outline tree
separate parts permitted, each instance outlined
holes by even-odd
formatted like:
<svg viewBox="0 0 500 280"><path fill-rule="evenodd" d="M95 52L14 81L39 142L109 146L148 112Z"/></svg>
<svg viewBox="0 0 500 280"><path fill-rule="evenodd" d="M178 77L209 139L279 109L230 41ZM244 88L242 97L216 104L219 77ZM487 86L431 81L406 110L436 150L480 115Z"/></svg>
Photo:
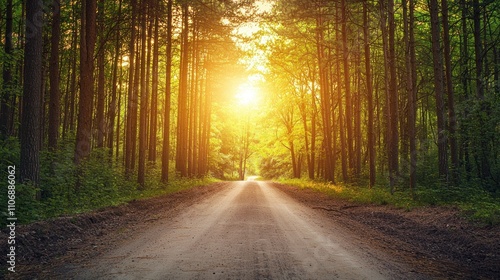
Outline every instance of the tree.
<svg viewBox="0 0 500 280"><path fill-rule="evenodd" d="M152 35L154 39L153 55L152 74L152 85L151 110L149 140L149 151L148 160L152 162L156 162L157 148L156 149L157 139L157 131L158 127L157 123L158 113L158 81L159 71L158 66L159 58L159 12L156 10L158 2L153 6L154 12L154 34Z"/></svg>
<svg viewBox="0 0 500 280"><path fill-rule="evenodd" d="M178 110L177 125L177 140L176 163L176 169L182 177L188 176L187 169L188 132L188 107L188 79L189 47L189 8L188 4L184 2L182 6L183 27L182 32L181 56L179 80Z"/></svg>
<svg viewBox="0 0 500 280"><path fill-rule="evenodd" d="M408 119L407 123L408 127L409 149L410 150L409 179L410 189L413 191L416 187L416 176L417 158L416 137L417 139L416 130L416 105L417 101L416 80L416 65L415 48L414 25L414 0L409 0L409 20L408 17L408 9L406 0L403 0L403 6L405 37L406 74L406 80L408 99Z"/></svg>
<svg viewBox="0 0 500 280"><path fill-rule="evenodd" d="M118 88L117 84L118 80L118 72L120 56L121 45L120 38L120 31L122 11L122 1L120 0L118 10L117 16L118 26L116 33L114 53L113 63L112 86L111 100L109 106L109 120L108 141L107 148L108 146L110 157L113 153L114 133L115 124L115 120L117 113L117 109L119 109L119 105L117 103L117 94ZM119 130L117 128L117 139L119 135ZM117 126L119 128L119 120ZM118 143L117 146L118 149Z"/></svg>
<svg viewBox="0 0 500 280"><path fill-rule="evenodd" d="M104 112L105 104L105 50L106 40L104 32L105 32L105 11L104 0L99 0L98 11L99 22L98 26L99 38L100 38L97 56L97 66L98 70L97 87L97 94L96 123L95 127L97 131L96 144L97 148L104 148L105 124Z"/></svg>
<svg viewBox="0 0 500 280"><path fill-rule="evenodd" d="M146 151L147 145L146 141L147 137L147 112L148 108L147 103L146 78L146 53L147 25L147 21L148 17L147 13L143 13L140 18L141 22L141 40L141 44L140 58L141 56L140 69L141 74L140 77L140 100L139 143L139 152L138 175L138 182L142 188L144 188L145 180L145 171ZM148 9L146 0L141 0L141 11L147 11Z"/></svg>
<svg viewBox="0 0 500 280"><path fill-rule="evenodd" d="M32 182L36 187L39 183L40 166L39 157L41 138L40 122L42 86L42 70L43 38L42 33L44 20L43 17L43 8L40 1L28 1L26 4L26 31L24 57L24 78L22 112L21 141L21 147L20 156L21 160L20 177L20 182ZM36 198L40 199L40 194L38 193Z"/></svg>
<svg viewBox="0 0 500 280"><path fill-rule="evenodd" d="M52 35L51 40L51 52L49 69L50 77L50 93L49 116L49 133L48 142L49 148L53 150L57 149L60 123L60 103L59 74L59 51L61 15L60 10L60 0L55 0L52 7L53 13L51 30Z"/></svg>
<svg viewBox="0 0 500 280"><path fill-rule="evenodd" d="M170 149L170 124L171 98L172 76L171 74L172 70L172 19L173 16L172 13L173 0L168 0L167 5L167 32L166 63L166 75L165 82L166 80L165 91L164 116L163 139L162 164L162 175L161 177L163 182L168 182L169 178L169 171Z"/></svg>
<svg viewBox="0 0 500 280"><path fill-rule="evenodd" d="M135 47L136 41L136 30L137 4L137 0L132 0L131 5L132 12L131 19L131 28L129 46L129 58L128 81L128 94L126 126L125 135L126 135L125 144L125 173L130 174L133 169L135 162L136 127L137 99L137 78L134 77L137 71Z"/></svg>
<svg viewBox="0 0 500 280"><path fill-rule="evenodd" d="M7 0L6 6L5 41L4 48L7 58L3 64L3 68L2 77L3 78L2 91L0 103L0 137L5 137L11 134L12 127L11 129L10 121L13 117L11 105L13 85L12 62L10 57L13 52L12 38L13 32L13 7L12 0Z"/></svg>
<svg viewBox="0 0 500 280"><path fill-rule="evenodd" d="M353 119L352 116L352 106L351 87L349 57L349 51L347 39L347 7L346 0L341 0L341 22L342 44L343 71L344 77L344 82L345 106L345 120L347 132L347 138L349 139L347 142L348 152L348 156L349 168L352 169L354 168L354 152L353 148L354 136L352 124Z"/></svg>
<svg viewBox="0 0 500 280"><path fill-rule="evenodd" d="M397 82L396 63L395 40L395 18L394 0L389 0L387 8L388 14L388 63L387 61L389 72L385 75L389 75L388 96L388 102L389 100L388 109L389 112L388 117L388 152L389 172L391 191L392 192L396 183L396 179L399 174L398 157L399 153L398 148L398 105Z"/></svg>
<svg viewBox="0 0 500 280"><path fill-rule="evenodd" d="M454 91L452 75L452 70L450 38L449 16L448 1L446 0L441 0L443 32L443 47L445 67L445 74L448 112L449 128L449 139L448 137L451 159L452 179L456 184L457 178L457 169L459 165L458 158L458 154L456 128L457 124L455 110Z"/></svg>
<svg viewBox="0 0 500 280"><path fill-rule="evenodd" d="M369 29L368 6L368 0L363 0L363 26L364 46L365 64L367 99L368 122L367 127L367 135L368 141L367 145L369 160L369 186L373 187L375 183L376 175L375 157L376 153L375 148L374 127L374 120L373 91L372 86L371 63L370 46Z"/></svg>
<svg viewBox="0 0 500 280"><path fill-rule="evenodd" d="M331 99L330 99L328 63L325 53L324 44L325 44L324 35L326 26L323 3L324 2L320 1L317 8L319 13L316 16L316 41L317 61L319 72L320 95L321 105L321 109L323 124L323 133L324 137L323 142L324 151L325 155L324 160L325 174L324 178L329 181L335 182L334 163L332 147L333 140L331 134L331 122L332 118L331 113Z"/></svg>
<svg viewBox="0 0 500 280"><path fill-rule="evenodd" d="M439 175L441 179L448 180L447 149L447 134L445 126L445 114L444 99L443 95L444 93L443 68L440 35L439 8L437 0L430 0L431 31L433 65L434 81L434 89L436 104L437 126L438 157Z"/></svg>
<svg viewBox="0 0 500 280"><path fill-rule="evenodd" d="M76 136L75 159L75 163L79 164L90 155L91 148L92 114L94 90L94 50L96 39L96 0L82 0L81 22L80 49L80 88L79 105L78 124Z"/></svg>

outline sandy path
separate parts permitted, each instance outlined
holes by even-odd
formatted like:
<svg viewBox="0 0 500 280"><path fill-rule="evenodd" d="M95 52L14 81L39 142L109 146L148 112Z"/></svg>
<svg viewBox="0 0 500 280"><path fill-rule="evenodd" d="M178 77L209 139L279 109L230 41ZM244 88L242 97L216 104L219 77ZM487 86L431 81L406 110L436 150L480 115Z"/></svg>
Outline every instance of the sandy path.
<svg viewBox="0 0 500 280"><path fill-rule="evenodd" d="M174 219L160 220L152 226L141 231L112 250L94 259L86 266L77 268L68 263L65 277L77 279L392 279L415 278L410 269L397 263L352 237L326 217L305 206L264 182L249 181L228 183L224 190L182 211Z"/></svg>

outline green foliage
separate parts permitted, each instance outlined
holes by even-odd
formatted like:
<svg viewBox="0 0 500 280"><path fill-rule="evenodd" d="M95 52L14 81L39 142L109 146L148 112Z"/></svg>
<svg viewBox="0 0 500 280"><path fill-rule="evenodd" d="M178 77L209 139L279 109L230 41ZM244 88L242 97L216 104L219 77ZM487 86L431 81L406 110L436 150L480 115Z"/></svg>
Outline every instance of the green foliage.
<svg viewBox="0 0 500 280"><path fill-rule="evenodd" d="M480 187L474 186L449 187L441 186L437 186L421 187L412 194L409 190L404 190L398 191L391 195L388 189L379 185L371 189L367 187L339 185L334 185L329 183L300 179L287 179L281 181L282 183L295 186L303 189L312 189L326 194L330 196L339 198L354 202L365 204L390 205L408 210L422 206L443 206L445 205L458 207L466 217L477 222L488 225L495 225L500 224L500 198L494 196Z"/></svg>
<svg viewBox="0 0 500 280"><path fill-rule="evenodd" d="M4 140L0 140L0 173L4 178L7 173L7 166L14 165L18 166L19 162L20 144L18 138L10 137Z"/></svg>
<svg viewBox="0 0 500 280"><path fill-rule="evenodd" d="M270 179L275 179L287 176L290 176L291 165L289 160L288 155L282 154L278 154L274 155L270 154L261 158L260 165L260 170L261 170L259 175L265 178Z"/></svg>
<svg viewBox="0 0 500 280"><path fill-rule="evenodd" d="M328 194L330 196L364 204L389 205L393 205L398 207L410 209L418 205L418 202L412 200L411 194L408 192L397 192L393 195L391 195L388 189L379 185L378 185L371 189L367 187L353 186L338 184L334 185L327 182L323 182L300 179L294 179L292 180L288 179L280 181L286 184L296 186L303 189L308 188L316 190L320 192Z"/></svg>
<svg viewBox="0 0 500 280"><path fill-rule="evenodd" d="M90 159L77 166L72 162L74 147L70 141L63 144L59 151L55 152L44 151L41 155L41 178L40 187L36 188L30 184L16 184L16 215L20 223L29 223L33 221L91 211L100 208L122 204L132 200L157 196L176 192L194 187L208 184L214 182L214 178L198 178L194 179L178 178L167 184L160 183L161 173L161 165L150 164L146 178L146 188L141 190L136 182L136 176L131 175L129 179L125 178L125 172L120 162L110 158L107 149L97 149L92 152ZM2 178L7 178L7 165L15 165L19 171L19 143L13 138L0 142L0 156L4 160L0 161ZM7 206L7 191L4 187L0 194L1 205ZM1 225L5 224L7 212L5 207L0 213ZM36 200L37 192L41 193L41 200Z"/></svg>

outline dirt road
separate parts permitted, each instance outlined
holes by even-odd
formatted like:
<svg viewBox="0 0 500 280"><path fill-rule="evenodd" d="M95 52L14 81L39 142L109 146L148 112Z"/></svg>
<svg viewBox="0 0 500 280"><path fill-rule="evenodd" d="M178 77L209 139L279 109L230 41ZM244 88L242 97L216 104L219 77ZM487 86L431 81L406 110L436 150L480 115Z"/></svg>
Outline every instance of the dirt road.
<svg viewBox="0 0 500 280"><path fill-rule="evenodd" d="M160 219L148 228L140 230L137 234L119 244L112 250L96 257L83 266L69 263L58 270L63 271L64 277L78 279L410 279L427 278L414 272L410 268L397 262L378 250L372 248L355 236L341 228L321 213L303 205L269 184L262 182L249 181L229 183L220 191L184 209L171 219Z"/></svg>

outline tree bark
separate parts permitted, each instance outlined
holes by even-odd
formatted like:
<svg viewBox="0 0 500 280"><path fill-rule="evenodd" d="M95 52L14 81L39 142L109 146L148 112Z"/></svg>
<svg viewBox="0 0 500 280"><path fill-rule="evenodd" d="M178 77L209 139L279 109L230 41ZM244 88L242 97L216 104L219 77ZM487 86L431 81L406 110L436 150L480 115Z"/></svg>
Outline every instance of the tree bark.
<svg viewBox="0 0 500 280"><path fill-rule="evenodd" d="M416 64L415 49L414 26L414 0L409 0L409 18L408 15L408 11L407 0L403 0L404 25L405 33L405 45L407 89L408 99L408 121L407 125L409 145L409 184L411 191L414 191L416 187L417 150L416 149L416 93Z"/></svg>
<svg viewBox="0 0 500 280"><path fill-rule="evenodd" d="M42 35L44 19L43 18L43 10L40 1L28 1L26 4L26 32L24 56L24 75L25 78L23 90L22 116L20 129L21 141L20 160L21 158L20 173L20 182L32 182L36 188L39 184L40 167L39 158L41 134L40 127L41 102L42 88L42 68L43 40ZM40 199L40 192L37 192L37 199Z"/></svg>
<svg viewBox="0 0 500 280"><path fill-rule="evenodd" d="M354 136L353 130L352 103L350 74L349 63L349 51L347 39L347 7L346 0L341 0L341 14L342 18L341 22L342 44L343 69L344 79L345 101L345 120L347 132L347 141L348 155L349 169L353 171L354 165L354 152L353 148Z"/></svg>
<svg viewBox="0 0 500 280"><path fill-rule="evenodd" d="M188 175L187 170L187 160L188 138L188 114L187 110L188 86L189 39L189 8L187 3L183 3L182 11L183 23L182 38L180 72L179 91L178 104L177 133L176 170L180 173L181 177L185 177Z"/></svg>
<svg viewBox="0 0 500 280"><path fill-rule="evenodd" d="M363 28L364 44L365 66L366 78L367 100L367 105L368 121L367 128L368 148L367 146L369 161L369 187L372 188L375 184L376 176L376 172L375 159L376 151L374 135L374 112L375 108L373 106L373 90L371 70L371 61L370 46L369 29L368 6L368 0L363 0L363 22L364 30Z"/></svg>
<svg viewBox="0 0 500 280"><path fill-rule="evenodd" d="M145 168L147 141L147 104L146 77L146 50L147 46L146 42L147 36L147 5L146 0L141 0L141 9L143 13L141 17L141 53L140 72L141 70L140 79L140 99L139 142L139 151L138 174L138 182L141 188L145 188Z"/></svg>
<svg viewBox="0 0 500 280"><path fill-rule="evenodd" d="M79 103L78 124L76 137L75 158L75 163L79 164L90 155L91 147L92 115L94 88L94 81L93 77L94 69L94 50L96 38L96 0L82 0L80 48L80 92Z"/></svg>
<svg viewBox="0 0 500 280"><path fill-rule="evenodd" d="M324 34L325 24L323 7L319 6L319 13L316 17L316 40L320 86L321 109L323 122L324 146L324 150L325 170L324 179L331 182L335 182L333 164L332 140L331 137L331 105L329 93L327 59L325 58L324 43Z"/></svg>
<svg viewBox="0 0 500 280"><path fill-rule="evenodd" d="M447 146L447 134L445 126L445 122L444 91L443 71L442 56L440 40L439 8L437 0L430 0L431 29L432 51L434 75L434 84L436 107L438 138L438 156L439 174L440 178L446 181L448 180Z"/></svg>
<svg viewBox="0 0 500 280"><path fill-rule="evenodd" d="M10 123L13 116L11 105L12 95L13 80L12 75L12 61L9 57L5 62L3 66L3 70L2 75L3 81L2 88L3 86L3 91L1 99L0 112L0 137L6 137L11 134L11 128ZM6 9L6 19L5 24L6 26L4 51L6 56L11 56L13 51L12 39L13 29L13 7L12 0L7 0Z"/></svg>
<svg viewBox="0 0 500 280"><path fill-rule="evenodd" d="M72 61L71 72L71 80L70 87L69 91L71 95L70 101L69 116L69 129L70 133L75 131L76 98L77 86L77 58L73 57ZM71 44L74 49L78 48L78 39L79 31L77 26L76 19L75 21L72 38L72 44ZM73 11L75 15L77 11ZM77 10L74 7L73 10Z"/></svg>
<svg viewBox="0 0 500 280"><path fill-rule="evenodd" d="M163 138L162 165L162 182L168 182L169 178L169 171L170 149L170 120L171 98L171 85L172 79L171 75L172 67L172 3L173 0L168 0L167 5L167 36L166 59L166 85L164 117Z"/></svg>
<svg viewBox="0 0 500 280"><path fill-rule="evenodd" d="M476 94L478 99L480 100L484 99L483 70L483 50L481 36L481 8L478 0L472 0L473 13L473 17L474 39L475 55L476 75Z"/></svg>
<svg viewBox="0 0 500 280"><path fill-rule="evenodd" d="M456 183L458 179L457 169L459 165L458 158L457 137L456 132L457 128L457 124L455 110L454 91L453 87L452 72L450 37L448 9L448 0L441 0L442 11L443 33L444 56L445 66L446 90L447 93L449 126L449 138L448 138L450 150L452 180Z"/></svg>
<svg viewBox="0 0 500 280"><path fill-rule="evenodd" d="M159 39L159 15L158 11L154 11L154 44L153 51L152 74L152 80L151 113L150 119L149 148L149 155L148 160L152 162L156 162L157 146L157 127L158 109L157 105L158 101L158 73ZM153 7L157 7L156 5Z"/></svg>
<svg viewBox="0 0 500 280"><path fill-rule="evenodd" d="M134 85L134 77L136 68L135 61L136 28L137 8L137 0L132 0L131 3L132 10L131 21L131 32L129 44L129 54L128 81L127 106L125 132L125 170L126 176L130 176L129 175L133 169L133 143L136 136L133 132L132 125L132 119L133 115L132 113L134 106L137 106L135 97L136 93Z"/></svg>
<svg viewBox="0 0 500 280"><path fill-rule="evenodd" d="M50 92L49 115L49 120L48 143L49 149L53 151L57 149L59 135L60 117L60 109L59 68L59 56L60 28L61 19L60 8L60 0L54 0L53 5L53 14L51 30L51 49L49 69L50 81Z"/></svg>
<svg viewBox="0 0 500 280"><path fill-rule="evenodd" d="M346 141L349 139L346 139L346 124L344 120L342 90L341 83L339 82L337 88L338 126L340 139L341 157L342 173L342 177L344 182L349 182L348 165L348 152L346 146ZM336 59L335 63L337 71L336 75L338 81L342 80L341 70L340 59ZM342 41L341 32L337 27L336 36L337 41ZM341 48L340 44L336 44L336 53L341 53ZM337 18L341 15L341 11L337 7Z"/></svg>
<svg viewBox="0 0 500 280"><path fill-rule="evenodd" d="M98 50L97 58L98 76L97 97L96 120L96 134L97 132L96 147L99 148L104 148L105 123L104 118L105 96L105 44L106 44L105 40L104 15L104 0L99 0L98 10L99 22L99 34L100 40Z"/></svg>
<svg viewBox="0 0 500 280"><path fill-rule="evenodd" d="M113 154L114 137L115 121L117 114L117 98L118 84L117 86L118 78L118 69L122 67L119 63L120 61L120 51L121 47L120 40L121 16L122 6L122 0L120 0L119 3L117 18L118 26L116 33L114 53L113 64L112 83L112 87L111 100L109 104L108 114L109 116L109 128L107 138L107 146L109 150L109 155L112 156Z"/></svg>
<svg viewBox="0 0 500 280"><path fill-rule="evenodd" d="M396 64L395 41L395 24L394 13L395 15L394 6L394 0L389 0L387 8L388 10L388 55L389 79L389 120L390 125L389 134L390 141L389 142L389 152L388 156L389 160L389 171L390 175L391 192L393 191L393 187L397 184L397 176L399 175L398 142L398 105L397 82Z"/></svg>

